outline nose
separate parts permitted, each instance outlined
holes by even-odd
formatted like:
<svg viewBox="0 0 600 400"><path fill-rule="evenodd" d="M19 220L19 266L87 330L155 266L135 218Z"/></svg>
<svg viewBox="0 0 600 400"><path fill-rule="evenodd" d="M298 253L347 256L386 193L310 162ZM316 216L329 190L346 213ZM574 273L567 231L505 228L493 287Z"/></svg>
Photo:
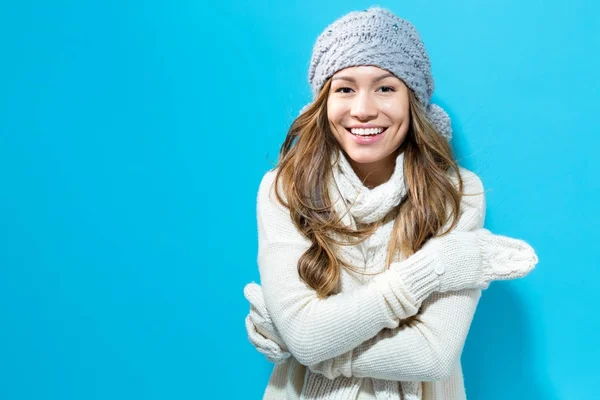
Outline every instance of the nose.
<svg viewBox="0 0 600 400"><path fill-rule="evenodd" d="M363 92L355 96L352 103L351 108L351 116L358 119L363 121L372 119L377 117L377 106L374 100L370 96L368 92Z"/></svg>

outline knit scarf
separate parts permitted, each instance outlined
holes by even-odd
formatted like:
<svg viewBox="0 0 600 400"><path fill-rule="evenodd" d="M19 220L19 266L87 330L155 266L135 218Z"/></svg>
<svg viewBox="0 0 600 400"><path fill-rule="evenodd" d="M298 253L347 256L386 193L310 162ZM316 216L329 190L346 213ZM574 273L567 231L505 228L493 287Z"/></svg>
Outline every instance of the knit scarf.
<svg viewBox="0 0 600 400"><path fill-rule="evenodd" d="M357 223L370 223L382 220L394 207L398 206L407 193L407 188L404 181L404 152L397 154L394 170L389 180L371 189L365 186L357 175L343 152L339 150L333 154L331 163L333 174L333 180L329 190L333 195L334 202L340 198L345 202L346 208L340 208L338 203L337 210L343 215L347 209L352 217L346 215L346 223L355 227ZM422 397L421 382L396 382L372 378L373 386L377 400L386 400L401 397L406 400L420 400ZM359 389L354 387L352 395ZM338 192L334 191L337 185Z"/></svg>
<svg viewBox="0 0 600 400"><path fill-rule="evenodd" d="M332 158L332 165L333 177L341 196L349 207L349 211L354 218L355 222L366 224L378 221L385 217L393 208L400 204L402 198L406 195L407 191L404 181L404 151L397 156L393 173L389 180L372 189L366 187L354 171L351 165L342 150L338 149L334 154Z"/></svg>

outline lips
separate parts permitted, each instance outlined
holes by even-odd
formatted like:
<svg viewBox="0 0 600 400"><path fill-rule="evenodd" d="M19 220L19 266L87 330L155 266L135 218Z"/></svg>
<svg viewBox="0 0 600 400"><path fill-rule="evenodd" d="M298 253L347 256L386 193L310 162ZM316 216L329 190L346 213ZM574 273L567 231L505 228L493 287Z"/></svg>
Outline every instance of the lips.
<svg viewBox="0 0 600 400"><path fill-rule="evenodd" d="M389 127L384 127L382 132L375 134L364 135L360 135L352 133L350 128L346 128L347 132L355 136L366 137L370 137L377 136L385 132L388 128Z"/></svg>

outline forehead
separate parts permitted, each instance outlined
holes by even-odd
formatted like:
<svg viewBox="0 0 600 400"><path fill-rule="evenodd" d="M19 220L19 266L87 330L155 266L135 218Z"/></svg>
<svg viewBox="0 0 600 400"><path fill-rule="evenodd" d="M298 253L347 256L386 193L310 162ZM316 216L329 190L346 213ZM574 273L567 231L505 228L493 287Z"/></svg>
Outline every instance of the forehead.
<svg viewBox="0 0 600 400"><path fill-rule="evenodd" d="M374 66L367 65L365 66L358 66L348 67L338 71L332 76L332 81L341 80L349 80L353 81L360 80L364 80L368 81L375 80L379 80L387 78L398 78L390 72L384 69Z"/></svg>

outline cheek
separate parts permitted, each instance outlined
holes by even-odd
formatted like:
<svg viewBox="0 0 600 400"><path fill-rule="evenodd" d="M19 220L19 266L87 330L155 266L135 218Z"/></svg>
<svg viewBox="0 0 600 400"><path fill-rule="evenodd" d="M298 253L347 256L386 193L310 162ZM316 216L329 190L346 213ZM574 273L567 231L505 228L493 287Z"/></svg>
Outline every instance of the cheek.
<svg viewBox="0 0 600 400"><path fill-rule="evenodd" d="M385 113L387 116L395 121L403 120L409 117L409 106L406 104L391 101L381 105L381 111Z"/></svg>
<svg viewBox="0 0 600 400"><path fill-rule="evenodd" d="M330 122L330 123L335 124L341 124L343 118L343 112L339 106L331 105L333 106L328 106L327 111L327 115Z"/></svg>
<svg viewBox="0 0 600 400"><path fill-rule="evenodd" d="M333 119L335 115L336 117L339 113L339 108L340 108L338 103L330 100L327 104L327 112L329 117Z"/></svg>

